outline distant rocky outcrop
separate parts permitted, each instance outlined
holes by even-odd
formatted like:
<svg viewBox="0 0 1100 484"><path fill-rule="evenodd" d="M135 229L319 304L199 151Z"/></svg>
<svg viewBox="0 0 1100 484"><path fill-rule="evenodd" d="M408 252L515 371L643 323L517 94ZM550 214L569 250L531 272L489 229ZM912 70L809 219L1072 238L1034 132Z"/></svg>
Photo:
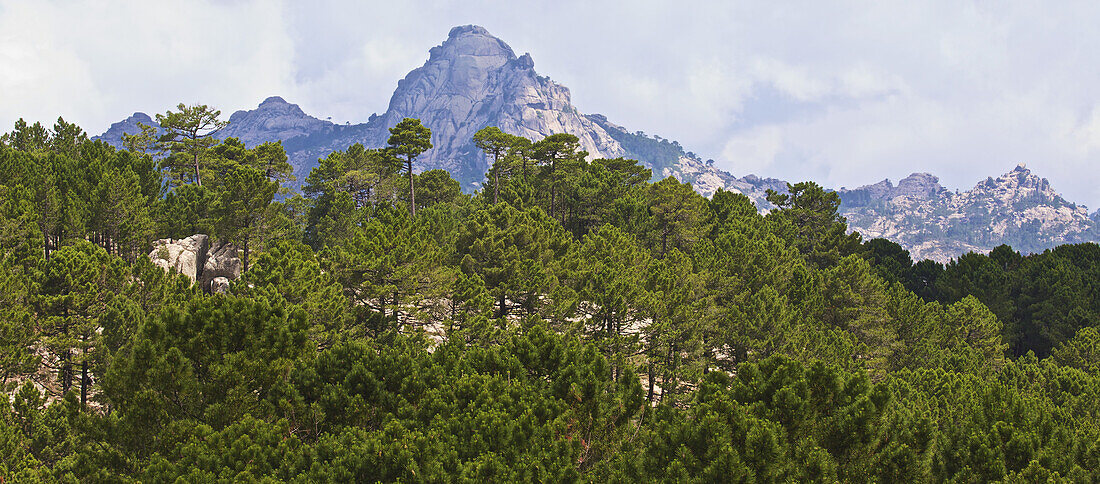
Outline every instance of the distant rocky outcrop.
<svg viewBox="0 0 1100 484"><path fill-rule="evenodd" d="M531 55L516 56L510 47L481 27L469 25L451 29L446 41L430 50L429 59L399 82L385 113L372 117L367 124L319 129L309 135L286 143L297 163L314 164L316 158L358 142L370 147L384 146L390 134L388 129L406 117L417 118L432 131L433 148L418 158L418 170L445 168L470 191L478 186L488 168L488 161L472 142L473 134L485 126L496 126L509 133L537 140L554 133L569 133L578 136L582 148L592 157L629 156L628 152L597 123L582 115L571 103L569 90L536 73Z"/></svg>
<svg viewBox="0 0 1100 484"><path fill-rule="evenodd" d="M279 96L273 96L264 100L256 109L247 111L237 111L230 116L228 125L215 134L218 138L223 139L232 137L237 138L250 147L267 142L287 140L300 136L305 136L333 126L333 123L315 118L304 113L298 105L289 103Z"/></svg>
<svg viewBox="0 0 1100 484"><path fill-rule="evenodd" d="M530 54L517 57L509 46L482 27L469 25L452 29L443 45L432 48L427 62L400 81L387 110L378 120L379 124L373 144L381 144L388 135L384 128L392 126L405 117L417 117L432 130L435 148L425 153L424 166L447 169L461 181L477 182L483 179L489 165L470 139L476 131L487 126L495 126L511 134L538 139L554 133L570 133L580 137L580 146L592 157L612 158L627 155L626 150L601 127L584 116L572 105L569 89L537 74Z"/></svg>
<svg viewBox="0 0 1100 484"><path fill-rule="evenodd" d="M703 162L697 158L685 155L678 159L676 164L666 167L655 173L657 178L674 177L682 182L689 183L698 191L705 196L710 197L720 189L743 194L751 200L762 213L774 208L766 199L768 189L783 193L787 192L787 181L771 178L764 178L753 175L749 175L739 178L727 172L716 169L708 163Z"/></svg>
<svg viewBox="0 0 1100 484"><path fill-rule="evenodd" d="M224 292L229 282L240 277L242 264L238 256L238 249L230 243L222 242L212 246L209 237L204 234L198 234L182 239L161 239L154 242L153 249L149 255L154 264L166 270L174 270L196 282L205 290L212 292Z"/></svg>
<svg viewBox="0 0 1100 484"><path fill-rule="evenodd" d="M912 174L894 187L888 180L851 190L841 190L842 214L847 217L850 229L860 232L866 238L883 237L897 242L911 251L915 259L930 259L945 261L969 251L986 252L999 245L1006 244L1025 253L1037 252L1062 244L1098 240L1097 220L1090 217L1085 207L1068 202L1052 189L1048 180L1036 176L1022 164L1011 171L997 178L989 178L965 192L953 193L940 186L936 177L925 173Z"/></svg>
<svg viewBox="0 0 1100 484"><path fill-rule="evenodd" d="M900 181L896 187L887 179L877 183L851 190L841 190L842 197L846 208L851 209L890 201L901 198L925 201L935 200L950 195L948 191L939 184L939 179L928 173L915 173Z"/></svg>
<svg viewBox="0 0 1100 484"><path fill-rule="evenodd" d="M148 126L159 127L159 123L156 123L148 114L141 112L135 112L134 114L123 120L112 124L107 131L102 134L91 138L94 140L102 140L115 147L123 147L122 138L123 134L137 134L142 131L138 125L140 123Z"/></svg>

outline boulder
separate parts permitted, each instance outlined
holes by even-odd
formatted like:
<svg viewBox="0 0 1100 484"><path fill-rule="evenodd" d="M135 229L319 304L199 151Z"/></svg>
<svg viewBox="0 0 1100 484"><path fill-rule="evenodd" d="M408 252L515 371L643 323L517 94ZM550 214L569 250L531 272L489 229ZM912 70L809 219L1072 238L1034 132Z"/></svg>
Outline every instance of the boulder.
<svg viewBox="0 0 1100 484"><path fill-rule="evenodd" d="M209 250L209 236L202 234L198 234L182 239L161 239L154 242L153 250L148 254L154 264L167 270L174 269L178 272L187 276L194 281L199 280L207 260L207 254Z"/></svg>
<svg viewBox="0 0 1100 484"><path fill-rule="evenodd" d="M156 241L149 256L154 264L167 270L173 269L200 284L203 289L212 292L217 292L227 290L229 282L240 277L242 270L242 263L238 255L238 249L232 244L225 242L217 243L212 246L209 237L203 234L198 234L182 239L161 239Z"/></svg>
<svg viewBox="0 0 1100 484"><path fill-rule="evenodd" d="M230 281L227 277L216 277L211 281L210 288L210 292L213 294L224 294L228 292Z"/></svg>
<svg viewBox="0 0 1100 484"><path fill-rule="evenodd" d="M200 278L204 282L212 281L216 278L225 278L229 280L234 280L240 277L242 269L242 263L238 255L238 249L232 244L223 242L216 245L209 250Z"/></svg>

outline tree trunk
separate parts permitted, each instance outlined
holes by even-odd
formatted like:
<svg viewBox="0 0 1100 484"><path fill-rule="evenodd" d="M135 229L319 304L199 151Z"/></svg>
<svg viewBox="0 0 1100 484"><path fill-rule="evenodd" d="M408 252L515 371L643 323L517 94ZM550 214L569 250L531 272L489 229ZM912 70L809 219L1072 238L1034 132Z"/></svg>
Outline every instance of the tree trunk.
<svg viewBox="0 0 1100 484"><path fill-rule="evenodd" d="M551 218L555 218L555 213L556 191L557 184L555 178L555 164L551 162L550 169L551 197L550 210L550 214Z"/></svg>
<svg viewBox="0 0 1100 484"><path fill-rule="evenodd" d="M615 368L615 381L618 382L619 380L621 368L623 362L621 360L623 352L621 335L622 333L622 323L621 319L615 322L615 338L616 360L617 362Z"/></svg>
<svg viewBox="0 0 1100 484"><path fill-rule="evenodd" d="M499 197L499 167L494 166L494 199L493 201L494 205L498 203ZM494 165L497 164L495 160Z"/></svg>
<svg viewBox="0 0 1100 484"><path fill-rule="evenodd" d="M197 186L201 187L201 178L199 166L199 155L196 151L194 158L194 165L196 177Z"/></svg>
<svg viewBox="0 0 1100 484"><path fill-rule="evenodd" d="M671 343L666 358L665 372L662 381L663 385L661 389L661 393L659 401L663 402L664 397L669 390L669 382L672 381L673 375L673 369L674 353L676 350L676 345Z"/></svg>
<svg viewBox="0 0 1100 484"><path fill-rule="evenodd" d="M407 166L409 181L410 207L411 216L415 217L416 213L415 195L414 184L414 180L412 168L412 157L410 156L407 161Z"/></svg>
<svg viewBox="0 0 1100 484"><path fill-rule="evenodd" d="M249 268L249 242L247 238L242 241L243 248L242 246L242 258L243 272L247 272Z"/></svg>
<svg viewBox="0 0 1100 484"><path fill-rule="evenodd" d="M385 325L385 319L387 318L386 311L386 297L384 294L379 296L379 309L381 314L382 324Z"/></svg>
<svg viewBox="0 0 1100 484"><path fill-rule="evenodd" d="M399 303L399 300L397 291L394 291L393 296L394 316L396 328L400 331L401 327L400 326Z"/></svg>
<svg viewBox="0 0 1100 484"><path fill-rule="evenodd" d="M72 361L73 359L73 350L65 350L62 354L62 394L68 393L68 389L73 387L73 365Z"/></svg>
<svg viewBox="0 0 1100 484"><path fill-rule="evenodd" d="M71 360L72 360L72 352L71 348L66 348L60 356L61 368L61 372L62 394L66 393L71 388L72 384L73 376ZM64 313L65 322L62 328L62 334L67 335L69 330L68 317L68 310L66 309Z"/></svg>
<svg viewBox="0 0 1100 484"><path fill-rule="evenodd" d="M648 372L648 392L647 401L652 403L654 398L654 389L655 371L654 362L651 354L647 370Z"/></svg>
<svg viewBox="0 0 1100 484"><path fill-rule="evenodd" d="M87 400L90 383L87 358L87 350L83 349L83 360L81 364L81 395L80 399L82 408L87 407Z"/></svg>

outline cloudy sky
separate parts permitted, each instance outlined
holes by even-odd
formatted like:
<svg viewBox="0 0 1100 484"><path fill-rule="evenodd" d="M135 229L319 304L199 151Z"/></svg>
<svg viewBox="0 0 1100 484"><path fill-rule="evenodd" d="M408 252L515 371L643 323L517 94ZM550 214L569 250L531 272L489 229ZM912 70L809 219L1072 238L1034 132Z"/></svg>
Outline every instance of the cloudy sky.
<svg viewBox="0 0 1100 484"><path fill-rule="evenodd" d="M180 102L211 104L228 113L253 107L269 95L280 95L318 117L355 123L384 110L398 79L427 60L427 50L443 41L452 25L481 24L520 53L530 52L538 71L571 88L574 104L584 113L603 113L620 125L669 138L737 175L753 173L793 180L811 179L833 187L852 187L923 170L938 175L946 187L963 189L1024 163L1070 199L1096 209L1100 201L1100 61L1100 3L1094 2L678 2L506 1L266 2L234 1L136 2L0 0L0 125L6 131L18 117L52 123L59 114L96 134L135 111L162 112Z"/></svg>

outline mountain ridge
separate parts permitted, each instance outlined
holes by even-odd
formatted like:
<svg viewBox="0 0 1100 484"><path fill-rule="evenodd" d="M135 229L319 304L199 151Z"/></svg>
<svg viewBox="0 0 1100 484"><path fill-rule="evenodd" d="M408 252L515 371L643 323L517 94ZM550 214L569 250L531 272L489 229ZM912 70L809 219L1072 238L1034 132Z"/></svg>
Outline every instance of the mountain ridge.
<svg viewBox="0 0 1100 484"><path fill-rule="evenodd" d="M895 241L908 249L917 260L927 258L943 262L969 251L986 252L1001 244L1007 244L1024 253L1038 252L1062 244L1095 241L1100 239L1100 230L1095 216L1090 216L1086 207L1068 201L1052 188L1049 181L1034 174L1021 163L1005 174L980 181L970 191L952 192L938 184L938 178L926 173L916 173L904 179L895 187L887 180L855 189L838 191L842 199L841 212L848 220L850 228L859 231L865 238L882 237Z"/></svg>
<svg viewBox="0 0 1100 484"><path fill-rule="evenodd" d="M416 171L444 168L469 191L479 188L490 163L470 139L481 127L496 126L508 133L536 140L560 131L576 135L590 158L632 157L653 170L654 178L675 177L708 197L720 189L742 193L752 200L762 212L772 207L765 197L767 190L786 191L787 181L750 175L739 177L715 167L713 160L703 160L674 141L629 130L600 114L582 114L572 103L569 89L536 72L531 54L516 55L509 45L481 26L467 25L452 28L442 43L429 49L428 59L399 81L384 113L371 115L366 123L340 125L316 118L279 96L266 97L255 109L234 111L227 127L216 134L218 138L237 137L250 146L269 141L282 141L299 182L304 179L320 157L359 142L370 148L385 146L389 128L405 117L415 117L432 130L433 147L418 160ZM911 250L915 258L929 258L944 261L970 250L988 250L1007 241L1022 251L1038 251L1062 243L1097 239L1100 215L1066 201L1045 181L1022 166L995 179L991 177L965 192L952 192L940 185L936 175L916 172L900 180L896 186L888 180L852 189L836 190L842 198L841 214L848 218L850 228L870 237L886 237ZM150 116L139 112L115 124L97 138L121 147L121 134L137 132L137 123L154 124Z"/></svg>

